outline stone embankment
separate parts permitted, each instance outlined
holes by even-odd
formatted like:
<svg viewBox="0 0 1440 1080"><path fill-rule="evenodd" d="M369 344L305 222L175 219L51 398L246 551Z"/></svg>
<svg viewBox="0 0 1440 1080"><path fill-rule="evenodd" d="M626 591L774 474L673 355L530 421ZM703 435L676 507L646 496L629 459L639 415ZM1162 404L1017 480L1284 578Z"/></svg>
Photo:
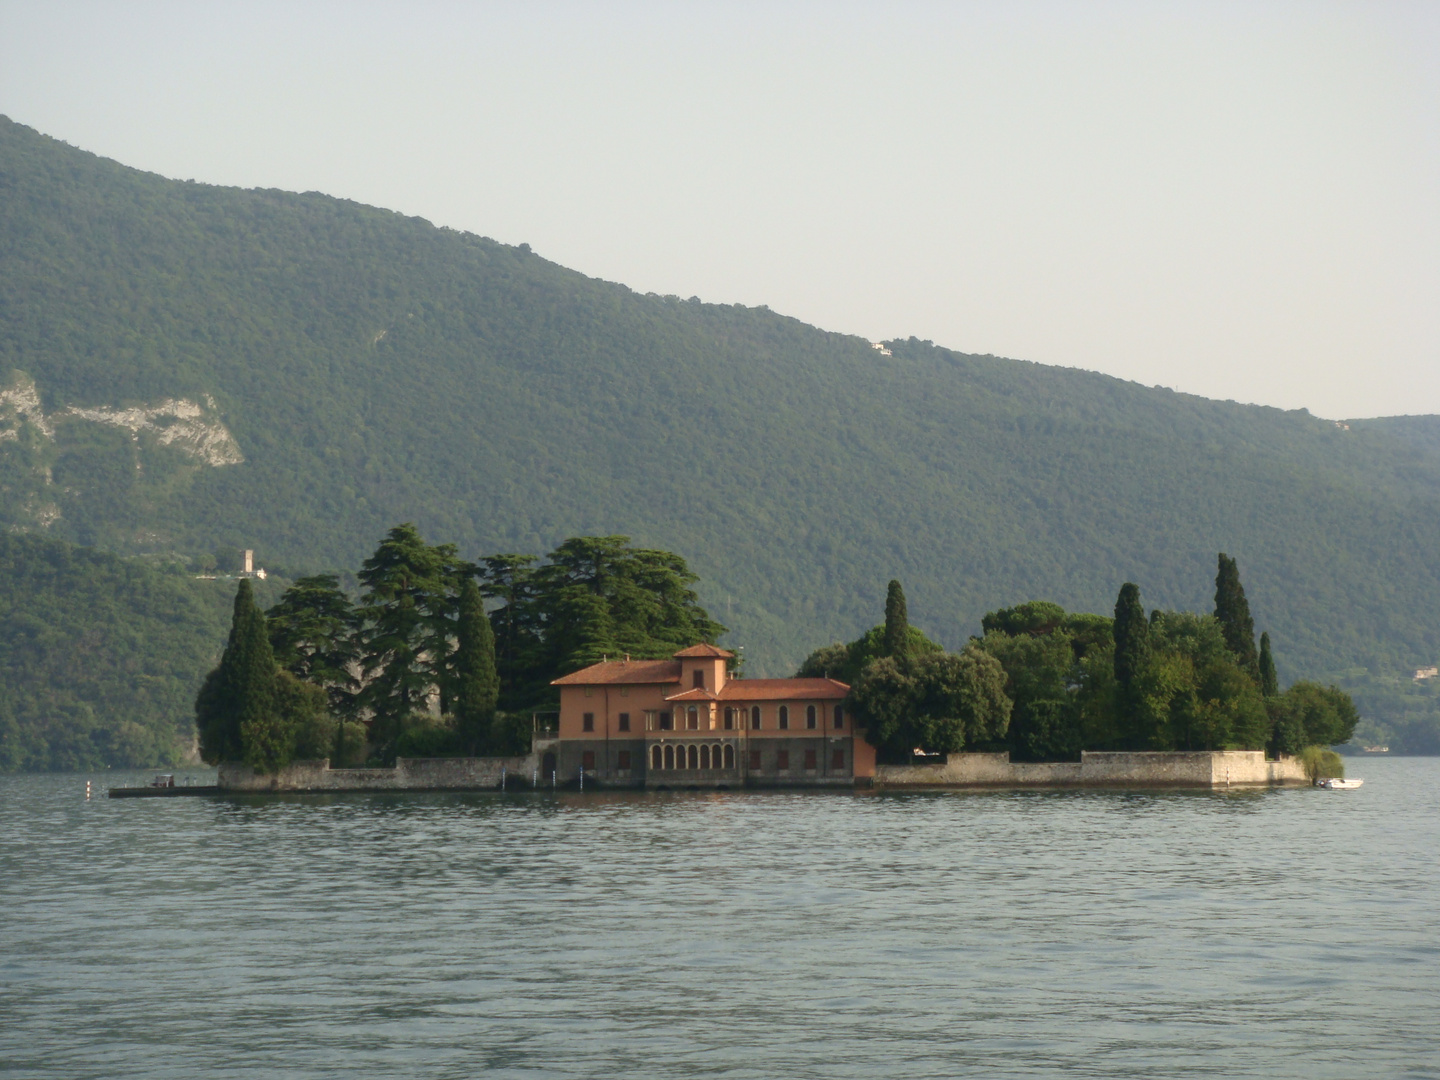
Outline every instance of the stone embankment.
<svg viewBox="0 0 1440 1080"><path fill-rule="evenodd" d="M952 753L940 761L909 765L878 765L873 783L878 787L991 787L1078 786L1223 788L1229 786L1267 786L1309 783L1303 767L1296 757L1267 760L1263 751L1085 752L1079 762L1043 763L1010 762L1008 753Z"/></svg>
<svg viewBox="0 0 1440 1080"><path fill-rule="evenodd" d="M322 792L499 790L503 779L507 786L528 786L538 767L534 755L511 757L463 758L398 758L394 768L331 768L328 759L294 762L275 775L257 774L247 766L223 762L218 769L217 787L220 792Z"/></svg>

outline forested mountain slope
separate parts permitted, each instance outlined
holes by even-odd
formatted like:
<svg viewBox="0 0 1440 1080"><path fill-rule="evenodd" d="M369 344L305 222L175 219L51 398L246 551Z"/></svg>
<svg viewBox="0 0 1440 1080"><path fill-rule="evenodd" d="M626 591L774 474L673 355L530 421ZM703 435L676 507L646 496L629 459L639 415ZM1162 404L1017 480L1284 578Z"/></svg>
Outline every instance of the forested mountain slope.
<svg viewBox="0 0 1440 1080"><path fill-rule="evenodd" d="M35 771L177 764L193 745L193 704L199 679L216 662L228 634L235 580L199 580L175 566L155 566L41 537L0 533L0 771ZM261 583L261 596L270 601L279 593L280 582Z"/></svg>
<svg viewBox="0 0 1440 1080"><path fill-rule="evenodd" d="M264 562L297 571L355 567L390 524L413 519L428 539L456 541L464 554L546 551L570 534L621 533L682 554L702 577L701 594L761 674L784 672L817 643L851 638L876 621L888 578L904 580L914 622L952 646L978 630L983 611L1043 596L1074 610L1109 611L1122 581L1138 581L1148 606L1208 607L1217 550L1237 556L1259 626L1272 632L1283 679L1364 665L1393 672L1440 653L1440 449L1425 419L1340 426L1304 414L1211 401L1074 370L958 353L913 340L890 343L892 355L768 311L637 294L492 241L326 196L210 187L133 171L0 119L0 524L124 552L255 547Z"/></svg>

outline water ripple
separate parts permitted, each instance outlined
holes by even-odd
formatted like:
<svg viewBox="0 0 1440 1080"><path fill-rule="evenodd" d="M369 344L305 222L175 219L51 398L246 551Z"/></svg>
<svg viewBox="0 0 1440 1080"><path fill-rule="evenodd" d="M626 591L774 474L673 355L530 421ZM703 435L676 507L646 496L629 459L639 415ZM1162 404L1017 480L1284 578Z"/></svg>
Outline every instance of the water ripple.
<svg viewBox="0 0 1440 1080"><path fill-rule="evenodd" d="M1018 792L855 795L769 793L350 796L84 802L84 776L0 777L0 1075L34 1077L474 1076L557 1077L1277 1077L1440 1077L1440 868L1440 760L1365 760L1366 787L1354 792Z"/></svg>

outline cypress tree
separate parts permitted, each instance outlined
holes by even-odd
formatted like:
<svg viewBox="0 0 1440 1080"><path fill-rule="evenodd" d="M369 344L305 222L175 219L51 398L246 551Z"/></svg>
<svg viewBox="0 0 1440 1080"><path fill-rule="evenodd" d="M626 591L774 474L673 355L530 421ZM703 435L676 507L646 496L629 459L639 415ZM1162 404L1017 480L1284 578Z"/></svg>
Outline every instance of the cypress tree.
<svg viewBox="0 0 1440 1080"><path fill-rule="evenodd" d="M1269 635L1267 631L1261 635L1258 667L1262 694L1266 697L1275 697L1278 693L1278 679L1271 648Z"/></svg>
<svg viewBox="0 0 1440 1080"><path fill-rule="evenodd" d="M1259 680L1260 676L1255 643L1254 625L1235 561L1222 552L1218 557L1215 600L1215 616L1220 621L1228 647L1235 657L1239 665Z"/></svg>
<svg viewBox="0 0 1440 1080"><path fill-rule="evenodd" d="M294 731L280 711L276 685L278 670L270 643L266 619L256 604L249 579L241 579L237 593L234 639L231 649L231 677L227 689L238 725L244 760L258 772L273 773L289 762L294 746Z"/></svg>
<svg viewBox="0 0 1440 1080"><path fill-rule="evenodd" d="M902 587L898 580L890 580L888 587L885 614L885 626L884 643L885 655L898 657L908 654L910 645L907 606Z"/></svg>
<svg viewBox="0 0 1440 1080"><path fill-rule="evenodd" d="M1122 586L1115 606L1114 629L1115 650L1113 663L1118 692L1119 728L1128 743L1134 746L1146 745L1147 733L1140 731L1141 726L1137 680L1149 655L1149 638L1150 624L1146 617L1137 585L1127 582Z"/></svg>
<svg viewBox="0 0 1440 1080"><path fill-rule="evenodd" d="M1127 582L1122 586L1115 606L1114 629L1115 648L1114 659L1114 671L1117 682L1123 688L1127 690L1131 687L1148 653L1149 624L1141 603L1138 586Z"/></svg>
<svg viewBox="0 0 1440 1080"><path fill-rule="evenodd" d="M232 621L226 646L216 667L209 672L197 696L195 708L203 761L212 764L228 761L238 761L243 757L237 701L232 691L238 657L237 641L244 639L244 627L250 608L255 607L249 579L243 579L237 591L232 610Z"/></svg>
<svg viewBox="0 0 1440 1080"><path fill-rule="evenodd" d="M207 677L197 697L196 714L204 760L213 763L242 760L263 772L273 772L288 762L295 734L279 711L276 688L277 668L269 641L266 619L255 602L251 582L242 578L237 590L229 639L219 664Z"/></svg>
<svg viewBox="0 0 1440 1080"><path fill-rule="evenodd" d="M472 578L467 578L460 591L457 631L458 644L455 657L456 703L456 719L462 740L472 753L487 743L499 690L494 637L479 588Z"/></svg>

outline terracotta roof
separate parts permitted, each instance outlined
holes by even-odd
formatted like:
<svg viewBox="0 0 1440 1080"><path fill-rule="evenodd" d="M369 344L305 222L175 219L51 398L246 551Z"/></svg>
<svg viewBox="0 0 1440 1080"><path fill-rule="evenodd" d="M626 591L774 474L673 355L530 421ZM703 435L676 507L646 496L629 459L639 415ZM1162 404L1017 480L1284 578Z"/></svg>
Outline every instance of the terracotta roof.
<svg viewBox="0 0 1440 1080"><path fill-rule="evenodd" d="M565 686L571 685L663 684L680 682L681 675L681 663L675 660L625 660L598 663L552 681L551 685Z"/></svg>
<svg viewBox="0 0 1440 1080"><path fill-rule="evenodd" d="M672 654L676 658L733 658L734 654L717 646L705 643L700 643Z"/></svg>
<svg viewBox="0 0 1440 1080"><path fill-rule="evenodd" d="M771 701L836 700L844 698L849 692L849 685L827 678L799 678L795 679L733 679L726 682L719 693L720 700Z"/></svg>
<svg viewBox="0 0 1440 1080"><path fill-rule="evenodd" d="M709 701L717 700L718 696L713 692L704 688L693 688L683 692L668 696L664 700L674 702Z"/></svg>

